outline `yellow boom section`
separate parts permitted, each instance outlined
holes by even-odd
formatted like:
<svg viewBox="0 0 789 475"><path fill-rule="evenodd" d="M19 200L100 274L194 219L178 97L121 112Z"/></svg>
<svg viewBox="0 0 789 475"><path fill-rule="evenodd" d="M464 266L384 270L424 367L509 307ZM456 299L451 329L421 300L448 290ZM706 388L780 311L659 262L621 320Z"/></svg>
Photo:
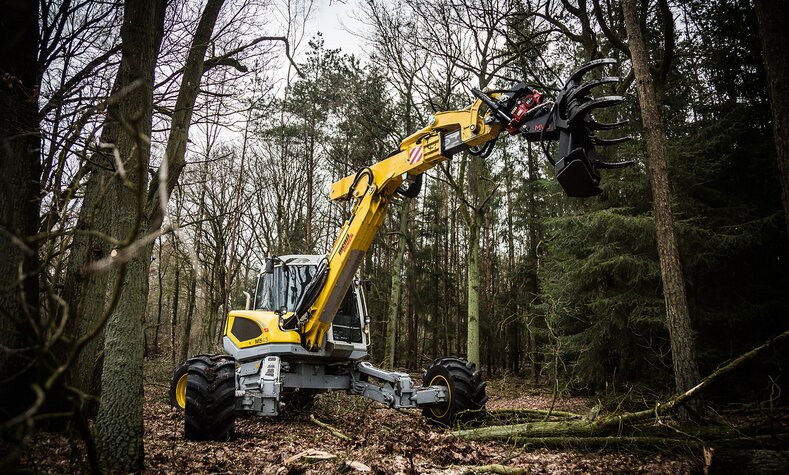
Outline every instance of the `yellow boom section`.
<svg viewBox="0 0 789 475"><path fill-rule="evenodd" d="M460 131L458 144L469 146L480 146L498 137L502 130L500 123L485 124L484 103L478 99L468 109L435 113L433 123L411 135L401 142L399 152L353 175L348 176L332 184L330 195L331 200L353 199L354 203L350 218L346 221L328 257L329 272L325 284L313 304L302 330L304 346L310 350L321 349L325 336L363 258L385 217L387 206L398 188L408 175L414 176L419 175L452 157L443 155L442 140L445 134Z"/></svg>

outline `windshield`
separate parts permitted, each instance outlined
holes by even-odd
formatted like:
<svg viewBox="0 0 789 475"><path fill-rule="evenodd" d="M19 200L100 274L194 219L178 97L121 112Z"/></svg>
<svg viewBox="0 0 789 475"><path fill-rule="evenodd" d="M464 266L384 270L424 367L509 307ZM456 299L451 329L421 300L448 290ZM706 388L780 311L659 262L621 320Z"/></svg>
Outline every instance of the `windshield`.
<svg viewBox="0 0 789 475"><path fill-rule="evenodd" d="M275 267L273 274L261 274L258 283L255 301L255 310L276 310L284 306L290 311L294 310L305 287L311 280L316 270L316 266L294 265L282 266Z"/></svg>

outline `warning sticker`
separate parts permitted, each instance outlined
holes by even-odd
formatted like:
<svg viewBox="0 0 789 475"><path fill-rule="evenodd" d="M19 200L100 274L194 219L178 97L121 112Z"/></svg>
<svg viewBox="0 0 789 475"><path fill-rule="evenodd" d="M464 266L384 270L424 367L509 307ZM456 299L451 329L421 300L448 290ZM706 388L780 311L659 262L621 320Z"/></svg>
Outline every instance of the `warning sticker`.
<svg viewBox="0 0 789 475"><path fill-rule="evenodd" d="M409 164L413 165L419 162L423 159L423 145L418 145L411 150L409 156Z"/></svg>

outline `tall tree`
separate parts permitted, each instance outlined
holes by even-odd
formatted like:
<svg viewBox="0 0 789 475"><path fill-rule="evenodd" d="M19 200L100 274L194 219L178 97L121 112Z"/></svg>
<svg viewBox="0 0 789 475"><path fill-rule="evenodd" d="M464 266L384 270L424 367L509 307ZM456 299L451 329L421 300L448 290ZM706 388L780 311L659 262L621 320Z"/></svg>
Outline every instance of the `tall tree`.
<svg viewBox="0 0 789 475"><path fill-rule="evenodd" d="M186 164L185 156L189 130L205 66L205 56L212 37L218 16L225 0L208 0L201 16L185 62L177 99L172 114L172 119L165 152L166 168L166 192L161 189L162 183L152 182L149 192L148 199L149 231L155 231L161 226L164 215L161 203L162 196L167 200L175 187Z"/></svg>
<svg viewBox="0 0 789 475"><path fill-rule="evenodd" d="M0 419L6 421L34 402L29 385L32 376L28 355L19 351L31 345L35 335L31 323L35 321L39 310L39 266L37 241L31 238L37 233L39 220L41 164L40 160L41 138L38 117L38 87L40 79L37 61L38 24L38 2L22 2L11 0L3 0L0 4L0 75L2 82L0 89L0 206L0 382Z"/></svg>
<svg viewBox="0 0 789 475"><path fill-rule="evenodd" d="M380 63L390 77L394 89L398 94L401 102L402 116L398 122L391 125L397 133L408 135L413 132L412 120L415 114L414 99L414 89L417 72L425 66L428 55L423 55L408 46L407 38L415 33L413 22L403 22L403 12L394 12L372 0L367 0L365 13L374 33L374 42L377 53L374 60ZM410 199L404 199L398 208L399 220L394 261L390 270L390 288L387 312L386 342L384 364L388 368L395 367L398 333L398 320L400 319L403 281L402 276L402 268L406 251L406 244L410 234L409 217L412 204ZM409 341L416 341L413 337Z"/></svg>
<svg viewBox="0 0 789 475"><path fill-rule="evenodd" d="M666 140L665 130L658 103L635 0L624 0L623 6L633 69L635 74L648 157L648 167L655 217L656 234L666 308L668 329L670 334L675 383L678 392L684 392L698 384L700 378L697 363L693 332L687 302L684 278L680 261L673 213L671 207L671 192L668 178Z"/></svg>
<svg viewBox="0 0 789 475"><path fill-rule="evenodd" d="M127 0L124 6L124 20L121 28L122 54L115 90L125 92L108 110L108 121L121 129L112 145L119 158L108 194L116 209L113 221L113 233L123 245L113 251L114 260L126 261L119 300L107 323L105 332L104 361L101 382L103 390L96 424L98 448L102 464L110 470L139 471L142 467L143 405L143 317L147 299L149 258L141 250L146 232L145 201L150 155L154 71L164 28L166 0Z"/></svg>
<svg viewBox="0 0 789 475"><path fill-rule="evenodd" d="M789 84L787 80L789 76L789 57L787 57L787 48L789 48L789 3L781 1L754 0L758 23L764 61L768 81L770 102L773 122L773 135L782 193L782 199L787 233L789 237Z"/></svg>
<svg viewBox="0 0 789 475"><path fill-rule="evenodd" d="M408 229L408 218L411 204L409 199L403 199L399 207L399 226L397 234L397 241L396 252L390 273L391 285L387 315L386 342L384 368L394 368L397 345L398 323L401 311L402 276L402 268L406 247Z"/></svg>

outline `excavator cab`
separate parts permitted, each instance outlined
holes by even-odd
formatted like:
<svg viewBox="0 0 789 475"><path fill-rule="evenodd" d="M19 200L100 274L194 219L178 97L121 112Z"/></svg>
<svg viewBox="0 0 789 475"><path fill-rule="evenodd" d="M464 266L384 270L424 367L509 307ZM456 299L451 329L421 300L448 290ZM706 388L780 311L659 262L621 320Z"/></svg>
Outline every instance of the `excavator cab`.
<svg viewBox="0 0 789 475"><path fill-rule="evenodd" d="M279 325L282 330L292 331L298 328L292 324L297 322L296 315L315 285L323 280L324 266L325 257L314 255L294 255L292 256L270 257L266 259L255 290L253 310L274 312L279 315ZM342 300L329 330L328 341L367 346L368 320L362 283L356 278Z"/></svg>

